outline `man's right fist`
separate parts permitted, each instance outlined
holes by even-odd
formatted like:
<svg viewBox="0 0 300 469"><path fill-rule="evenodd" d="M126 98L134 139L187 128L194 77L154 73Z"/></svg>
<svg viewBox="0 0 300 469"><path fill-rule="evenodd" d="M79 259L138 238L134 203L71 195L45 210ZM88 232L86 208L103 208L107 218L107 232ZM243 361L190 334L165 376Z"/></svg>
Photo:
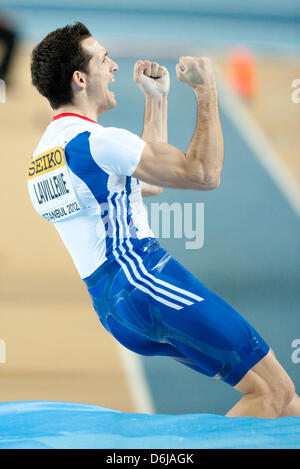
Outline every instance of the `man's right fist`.
<svg viewBox="0 0 300 469"><path fill-rule="evenodd" d="M194 89L199 88L203 88L215 86L215 82L213 70L212 63L210 59L206 57L194 57L187 56L179 58L179 62L176 66L176 70L177 78L181 81Z"/></svg>

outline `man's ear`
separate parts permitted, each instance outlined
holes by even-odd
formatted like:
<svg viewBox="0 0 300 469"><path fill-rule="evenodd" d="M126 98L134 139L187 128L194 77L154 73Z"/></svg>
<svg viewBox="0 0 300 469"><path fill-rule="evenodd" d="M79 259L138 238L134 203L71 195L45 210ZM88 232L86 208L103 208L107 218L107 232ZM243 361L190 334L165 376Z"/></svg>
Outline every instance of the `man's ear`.
<svg viewBox="0 0 300 469"><path fill-rule="evenodd" d="M73 72L73 74L71 83L74 88L81 89L85 88L86 84L86 76L84 73L77 70Z"/></svg>

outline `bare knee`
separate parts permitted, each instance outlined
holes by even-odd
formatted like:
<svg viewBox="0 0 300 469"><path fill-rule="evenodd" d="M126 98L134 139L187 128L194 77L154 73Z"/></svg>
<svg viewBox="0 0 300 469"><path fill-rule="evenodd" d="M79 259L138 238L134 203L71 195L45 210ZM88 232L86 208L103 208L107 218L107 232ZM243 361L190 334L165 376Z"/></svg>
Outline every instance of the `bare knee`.
<svg viewBox="0 0 300 469"><path fill-rule="evenodd" d="M270 393L270 400L272 403L272 405L279 417L281 415L295 396L295 389L294 385L292 381L287 375L283 377L278 377L270 387L269 385Z"/></svg>
<svg viewBox="0 0 300 469"><path fill-rule="evenodd" d="M235 388L246 395L260 399L264 405L269 407L272 409L275 416L280 416L284 411L295 395L295 388L292 381L275 357L274 352L270 351L261 361L250 370Z"/></svg>
<svg viewBox="0 0 300 469"><path fill-rule="evenodd" d="M267 374L268 384L270 388L280 400L285 408L291 401L295 395L295 387L293 382L276 358L275 354L272 349L270 355L271 359L267 366L271 368L273 377Z"/></svg>

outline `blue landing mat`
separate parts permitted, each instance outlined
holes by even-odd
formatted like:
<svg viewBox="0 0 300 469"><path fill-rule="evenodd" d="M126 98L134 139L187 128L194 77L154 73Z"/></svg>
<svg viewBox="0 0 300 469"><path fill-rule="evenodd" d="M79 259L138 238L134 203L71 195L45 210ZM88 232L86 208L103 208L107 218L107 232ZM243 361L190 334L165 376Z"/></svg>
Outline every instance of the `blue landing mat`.
<svg viewBox="0 0 300 469"><path fill-rule="evenodd" d="M156 415L125 413L93 405L58 402L36 401L14 402L0 403L0 449L7 449L119 449L130 448L182 449L186 448L193 449L203 448L208 449L216 448L221 449L268 448L300 448L300 417L287 417L276 419L238 418L228 418L212 414Z"/></svg>

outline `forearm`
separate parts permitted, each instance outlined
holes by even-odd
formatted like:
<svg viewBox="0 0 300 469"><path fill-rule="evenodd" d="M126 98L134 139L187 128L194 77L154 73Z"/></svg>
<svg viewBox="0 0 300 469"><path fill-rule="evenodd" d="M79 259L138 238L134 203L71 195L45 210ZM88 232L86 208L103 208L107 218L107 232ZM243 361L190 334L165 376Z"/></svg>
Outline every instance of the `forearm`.
<svg viewBox="0 0 300 469"><path fill-rule="evenodd" d="M168 100L167 96L162 95L161 97L146 96L145 101L145 107L144 124L142 136L142 139L148 142L155 142L168 143L168 132L167 128L168 108Z"/></svg>
<svg viewBox="0 0 300 469"><path fill-rule="evenodd" d="M193 57L187 56L180 58L176 68L177 78L194 90L197 102L197 111L196 128L186 154L177 148L162 141L161 135L158 142L148 138L139 163L134 173L134 177L138 178L150 184L155 184L165 187L172 187L199 190L213 190L219 185L223 162L223 137L219 114L217 98L217 92L211 60L206 57ZM156 129L155 133L158 134L161 128L161 121L156 122L158 105L154 109L147 107L145 115L145 137L150 129Z"/></svg>
<svg viewBox="0 0 300 469"><path fill-rule="evenodd" d="M197 104L197 111L196 128L186 154L186 158L191 170L191 180L196 183L200 183L209 186L218 186L223 164L223 159L224 149L222 127L220 122L216 89L213 87L205 90L196 88L195 93Z"/></svg>
<svg viewBox="0 0 300 469"><path fill-rule="evenodd" d="M144 125L142 139L148 142L153 142L168 143L167 117L168 105L167 96L156 97L146 96L145 101L145 108ZM162 187L148 184L142 181L142 196L146 197L158 195L162 192Z"/></svg>

